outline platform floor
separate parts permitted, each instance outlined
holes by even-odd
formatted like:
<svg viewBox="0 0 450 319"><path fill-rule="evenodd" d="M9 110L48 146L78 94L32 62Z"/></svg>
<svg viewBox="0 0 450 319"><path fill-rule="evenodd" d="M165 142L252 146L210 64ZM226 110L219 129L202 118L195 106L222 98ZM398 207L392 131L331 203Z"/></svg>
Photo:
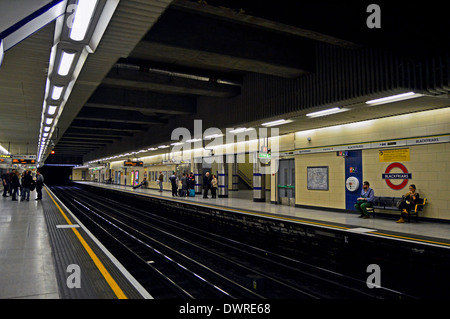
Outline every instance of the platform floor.
<svg viewBox="0 0 450 319"><path fill-rule="evenodd" d="M440 245L450 248L450 226L449 224L420 221L419 223L414 222L408 223L397 223L393 220L384 218L374 218L366 219L358 218L359 214L337 212L272 204L268 201L264 202L254 202L252 199L252 190L229 192L229 198L218 198L212 199L210 193L208 199L204 199L201 195L186 198L172 197L171 192L167 191L160 192L156 189L146 189L141 187L134 190L128 186L90 182L77 182L95 186L115 189L144 195L161 196L169 199L186 201L201 205L209 205L218 206L241 212L268 214L307 222L324 226L339 226L349 231L370 233L376 235L384 235L389 238L401 240L412 240L425 243Z"/></svg>
<svg viewBox="0 0 450 319"><path fill-rule="evenodd" d="M59 293L51 249L42 205L31 196L29 201L19 202L13 202L10 197L0 197L0 298L22 298L59 299Z"/></svg>
<svg viewBox="0 0 450 319"><path fill-rule="evenodd" d="M89 232L57 199L53 199L51 193L44 189L42 202L34 200L35 192L31 192L30 201L12 201L10 197L0 197L0 299L107 299L128 298L133 299L152 298L119 263ZM80 266L78 271L80 287L77 287L77 280L74 269L71 265ZM111 285L113 281L118 285Z"/></svg>

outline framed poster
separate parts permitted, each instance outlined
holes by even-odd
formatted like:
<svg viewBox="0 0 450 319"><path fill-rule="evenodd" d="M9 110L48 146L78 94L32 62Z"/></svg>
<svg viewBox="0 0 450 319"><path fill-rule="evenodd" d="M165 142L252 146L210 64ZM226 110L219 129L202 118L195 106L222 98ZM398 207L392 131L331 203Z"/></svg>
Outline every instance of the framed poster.
<svg viewBox="0 0 450 319"><path fill-rule="evenodd" d="M307 167L307 189L310 190L324 190L328 191L329 189L328 166L322 166L318 167Z"/></svg>

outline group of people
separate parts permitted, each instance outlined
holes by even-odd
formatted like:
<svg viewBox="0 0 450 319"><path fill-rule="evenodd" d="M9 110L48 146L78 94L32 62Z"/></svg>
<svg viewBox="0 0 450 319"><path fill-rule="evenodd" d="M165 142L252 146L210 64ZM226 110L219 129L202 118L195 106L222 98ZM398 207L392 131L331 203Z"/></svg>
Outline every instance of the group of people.
<svg viewBox="0 0 450 319"><path fill-rule="evenodd" d="M21 176L18 170L13 169L11 173L4 173L2 176L3 193L3 197L8 197L8 193L12 197L12 201L18 201L19 196L22 201L29 200L30 192L36 189L37 196L36 200L42 200L42 191L44 180L43 175L37 170L36 177L36 181L33 179L31 171L24 171Z"/></svg>
<svg viewBox="0 0 450 319"><path fill-rule="evenodd" d="M194 175L192 172L189 174L183 173L181 178L177 177L175 172L173 171L172 175L168 178L171 184L172 190L172 196L175 197L177 196L182 197L195 196L195 184L196 184ZM209 189L211 190L212 198L216 198L218 184L216 175L211 175L208 171L203 178L203 198L208 198ZM160 187L159 192L163 192L164 175L161 171L157 181ZM143 182L147 183L145 177Z"/></svg>
<svg viewBox="0 0 450 319"><path fill-rule="evenodd" d="M357 202L354 206L356 210L360 213L360 218L369 218L370 215L366 208L372 207L375 200L374 191L370 186L370 182L364 180L361 195L357 200ZM395 222L400 223L404 223L405 221L404 217L408 215L415 206L419 199L419 195L416 191L416 187L413 183L409 187L409 193L408 191L399 205L400 214L400 218Z"/></svg>

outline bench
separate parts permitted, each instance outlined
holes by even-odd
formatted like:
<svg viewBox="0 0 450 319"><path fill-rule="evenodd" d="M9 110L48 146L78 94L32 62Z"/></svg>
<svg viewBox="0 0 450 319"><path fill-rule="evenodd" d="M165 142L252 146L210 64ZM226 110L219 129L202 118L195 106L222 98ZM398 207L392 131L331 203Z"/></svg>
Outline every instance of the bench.
<svg viewBox="0 0 450 319"><path fill-rule="evenodd" d="M367 211L372 213L372 216L375 217L375 209L386 210L398 211L400 212L397 206L397 202L403 199L402 197L387 197L379 196L381 197L374 196L374 202L372 206L367 208ZM408 215L408 222L410 222L411 216L416 216L416 222L418 222L418 213L423 210L427 200L426 198L419 198L414 208Z"/></svg>

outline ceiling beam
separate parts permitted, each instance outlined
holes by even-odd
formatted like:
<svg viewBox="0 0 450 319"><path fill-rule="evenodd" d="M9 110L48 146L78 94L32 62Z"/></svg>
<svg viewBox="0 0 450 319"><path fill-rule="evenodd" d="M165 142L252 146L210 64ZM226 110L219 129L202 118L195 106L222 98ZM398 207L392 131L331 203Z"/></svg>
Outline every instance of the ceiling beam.
<svg viewBox="0 0 450 319"><path fill-rule="evenodd" d="M192 75L193 78L185 78L190 75L179 76L172 72L162 73L150 68L143 71L126 68L117 68L112 70L102 82L103 85L126 88L131 88L169 94L180 94L206 96L225 98L229 98L239 95L241 91L240 87L235 85L230 85L216 82L216 78L209 78Z"/></svg>
<svg viewBox="0 0 450 319"><path fill-rule="evenodd" d="M104 137L112 137L110 138L117 137L132 136L132 134L131 133L127 133L123 131L116 131L112 130L104 131L106 130L87 129L69 128L64 134L64 136L75 135L83 136Z"/></svg>
<svg viewBox="0 0 450 319"><path fill-rule="evenodd" d="M148 113L157 113L175 115L188 115L196 113L196 98L164 94L152 92L133 89L117 88L101 86L95 92L85 105L91 107L117 109L131 111L138 111Z"/></svg>
<svg viewBox="0 0 450 319"><path fill-rule="evenodd" d="M167 120L162 120L155 116L150 116L144 115L137 111L111 110L105 110L101 108L88 107L84 107L77 115L76 119L100 121L139 124L151 125L154 124L167 124Z"/></svg>
<svg viewBox="0 0 450 319"><path fill-rule="evenodd" d="M176 10L168 10L164 14L131 53L128 57L145 59L177 65L183 65L201 68L210 68L224 72L232 70L265 74L288 78L296 78L312 71L314 67L315 41L275 31L271 32L254 26L220 20L213 17Z"/></svg>
<svg viewBox="0 0 450 319"><path fill-rule="evenodd" d="M105 131L113 130L117 131L136 132L140 132L145 131L148 129L142 125L125 123L111 122L101 122L86 120L79 120L75 119L71 124L71 128L82 129L86 129L93 130L91 129L100 130L107 130Z"/></svg>

